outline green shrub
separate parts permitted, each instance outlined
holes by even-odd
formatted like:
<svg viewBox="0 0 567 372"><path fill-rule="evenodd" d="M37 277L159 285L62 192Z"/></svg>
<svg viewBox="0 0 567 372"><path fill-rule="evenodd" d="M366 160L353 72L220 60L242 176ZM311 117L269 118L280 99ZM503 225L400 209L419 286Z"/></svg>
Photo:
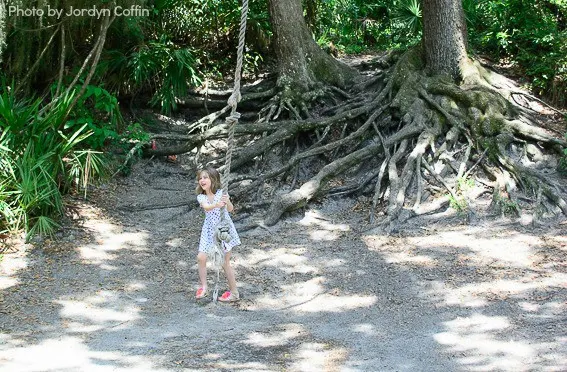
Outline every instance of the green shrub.
<svg viewBox="0 0 567 372"><path fill-rule="evenodd" d="M49 105L44 105L42 99L18 99L11 88L4 84L0 100L0 231L15 231L23 229L31 235L36 233L47 234L52 233L58 226L56 219L64 213L62 193L82 186L76 180L83 179L82 188L86 187L89 181L102 173L104 163L99 154L80 148L93 132L87 129L88 124L67 126L67 113L76 93L74 91Z"/></svg>
<svg viewBox="0 0 567 372"><path fill-rule="evenodd" d="M120 138L119 131L124 122L119 107L117 98L102 87L89 85L64 124L64 130L75 130L86 124L86 130L91 133L85 140L84 145L91 149L98 150L102 149L112 141L117 142ZM78 94L80 89L78 86L73 92L73 94Z"/></svg>
<svg viewBox="0 0 567 372"><path fill-rule="evenodd" d="M151 89L152 96L150 100L151 105L160 107L162 112L168 114L177 108L176 98L187 96L189 88L197 85L201 82L196 69L198 62L189 48L180 48L164 35L157 41L152 41L138 46L125 54L119 50L110 51L107 56L107 61L102 64L101 70L108 70L108 75L116 75L108 78L116 82L115 88L119 91L125 91L131 94Z"/></svg>
<svg viewBox="0 0 567 372"><path fill-rule="evenodd" d="M534 1L512 0L490 0L486 1L464 0L464 7L468 21L469 37L470 44L476 52L486 54L494 59L503 61L520 69L520 73L525 74L529 79L531 88L539 95L545 96L554 104L563 106L567 104L567 98L564 93L567 89L567 30L564 23L567 16L567 0L540 0Z"/></svg>

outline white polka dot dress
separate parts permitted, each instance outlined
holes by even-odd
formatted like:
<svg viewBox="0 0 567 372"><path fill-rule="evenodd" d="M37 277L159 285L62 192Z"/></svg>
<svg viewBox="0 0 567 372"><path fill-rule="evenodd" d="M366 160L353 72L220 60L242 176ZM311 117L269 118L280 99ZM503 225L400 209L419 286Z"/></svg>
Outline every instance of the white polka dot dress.
<svg viewBox="0 0 567 372"><path fill-rule="evenodd" d="M205 217L200 238L199 247L199 252L209 253L215 243L214 234L216 225L220 222L221 212L222 208L215 208L209 211L205 211ZM226 220L229 222L230 228L230 235L234 238L229 242L223 242L223 245L225 252L232 250L232 248L241 244L241 242L234 225L226 208L224 210ZM208 197L204 194L199 194L197 197L197 201L201 204L205 203L209 205L212 205L219 202L222 196L222 190L218 190L210 203Z"/></svg>

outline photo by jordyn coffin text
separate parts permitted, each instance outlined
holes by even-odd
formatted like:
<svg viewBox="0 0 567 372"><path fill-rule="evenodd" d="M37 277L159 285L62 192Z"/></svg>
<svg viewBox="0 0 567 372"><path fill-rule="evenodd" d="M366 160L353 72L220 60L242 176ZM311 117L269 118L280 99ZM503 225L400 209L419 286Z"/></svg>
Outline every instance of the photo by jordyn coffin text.
<svg viewBox="0 0 567 372"><path fill-rule="evenodd" d="M62 8L55 8L48 5L44 7L29 7L25 8L13 5L7 7L7 16L30 17L54 17L58 19L64 17L93 17L99 19L99 18L113 15L119 17L148 17L150 14L150 10L139 5L133 5L130 7L126 8L119 6L112 8L102 8L94 5L87 8L76 8L72 6L64 9Z"/></svg>

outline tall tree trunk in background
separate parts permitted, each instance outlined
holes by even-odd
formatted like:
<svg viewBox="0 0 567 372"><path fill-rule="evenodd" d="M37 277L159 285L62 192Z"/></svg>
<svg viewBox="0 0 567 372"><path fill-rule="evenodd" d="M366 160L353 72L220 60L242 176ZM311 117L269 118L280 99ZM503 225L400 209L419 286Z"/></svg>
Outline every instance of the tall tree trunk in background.
<svg viewBox="0 0 567 372"><path fill-rule="evenodd" d="M2 62L2 54L6 44L6 39L5 26L7 14L6 15L7 10L6 8L3 0L0 0L0 62Z"/></svg>
<svg viewBox="0 0 567 372"><path fill-rule="evenodd" d="M312 35L304 20L301 0L270 0L269 5L271 22L274 35L274 43L278 65L278 86L288 88L299 93L308 91L321 83L343 87L356 76L356 72L344 64L339 62L323 51L313 39Z"/></svg>
<svg viewBox="0 0 567 372"><path fill-rule="evenodd" d="M456 80L460 79L463 63L465 63L467 58L467 34L465 18L461 0L422 0L423 16L423 41L425 49L425 55L427 68L434 74L448 74Z"/></svg>
<svg viewBox="0 0 567 372"><path fill-rule="evenodd" d="M313 31L315 31L316 24L317 18L317 9L318 1L320 0L306 0L305 3L305 21L309 28Z"/></svg>

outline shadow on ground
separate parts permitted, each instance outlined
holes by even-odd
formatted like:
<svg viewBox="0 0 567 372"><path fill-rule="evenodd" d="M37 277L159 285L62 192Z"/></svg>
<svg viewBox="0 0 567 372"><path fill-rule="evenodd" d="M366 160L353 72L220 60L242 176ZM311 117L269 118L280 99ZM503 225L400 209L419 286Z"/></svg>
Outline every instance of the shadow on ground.
<svg viewBox="0 0 567 372"><path fill-rule="evenodd" d="M457 224L458 220L422 221L395 236L361 234L364 215L350 211L347 202L339 208L323 205L291 217L268 232L260 228L242 234L243 246L234 251L234 260L242 296L241 302L229 305L193 300L197 279L195 257L202 219L200 210L186 206L158 209L148 207L187 201L195 208L192 174L175 165L156 165L150 161L139 164L136 176L106 186L92 195L93 201L79 204L83 221L54 239L3 257L0 281L3 299L0 311L0 369L4 371L168 371L173 370L344 371L532 371L558 371L567 369L566 303L567 299L567 236L558 228L532 231L497 220L477 222L474 226Z"/></svg>

